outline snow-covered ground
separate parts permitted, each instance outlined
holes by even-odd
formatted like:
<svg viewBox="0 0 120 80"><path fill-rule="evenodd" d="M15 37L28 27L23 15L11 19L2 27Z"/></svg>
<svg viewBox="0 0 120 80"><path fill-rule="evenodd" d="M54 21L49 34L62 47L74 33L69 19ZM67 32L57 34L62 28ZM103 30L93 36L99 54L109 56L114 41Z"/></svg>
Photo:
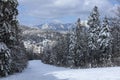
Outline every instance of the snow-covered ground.
<svg viewBox="0 0 120 80"><path fill-rule="evenodd" d="M103 68L87 69L73 69L65 68L57 67L49 65L44 64L39 60L32 60L34 61L29 61L29 63L28 68L23 71L22 73L18 73L7 77L5 78L0 78L0 80L120 80L120 67L107 68Z"/></svg>

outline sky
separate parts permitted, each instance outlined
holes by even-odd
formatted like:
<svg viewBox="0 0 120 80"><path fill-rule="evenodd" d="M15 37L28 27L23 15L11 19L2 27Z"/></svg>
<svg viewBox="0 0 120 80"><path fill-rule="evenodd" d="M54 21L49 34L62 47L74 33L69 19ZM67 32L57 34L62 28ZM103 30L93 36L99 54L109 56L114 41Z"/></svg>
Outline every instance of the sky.
<svg viewBox="0 0 120 80"><path fill-rule="evenodd" d="M25 25L33 26L34 25L38 25L44 23L49 23L53 22L62 23L73 23L79 18L84 21L85 20L87 20L89 15L92 10L94 6L98 6L101 17L106 16L108 16L109 17L114 15L114 11L117 7L120 4L116 1L118 0L18 0L19 4L18 8L19 12L18 19L20 23L20 24Z"/></svg>

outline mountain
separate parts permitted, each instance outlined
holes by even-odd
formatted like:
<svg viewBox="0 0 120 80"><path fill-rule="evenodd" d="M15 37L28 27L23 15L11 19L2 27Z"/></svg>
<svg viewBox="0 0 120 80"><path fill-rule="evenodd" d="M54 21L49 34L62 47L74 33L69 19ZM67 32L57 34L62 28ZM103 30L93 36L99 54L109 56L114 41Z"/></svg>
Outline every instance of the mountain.
<svg viewBox="0 0 120 80"><path fill-rule="evenodd" d="M62 31L67 31L72 27L75 25L72 23L65 23L67 24L59 23L47 23L45 24L41 24L36 26L37 28L45 30L49 30Z"/></svg>

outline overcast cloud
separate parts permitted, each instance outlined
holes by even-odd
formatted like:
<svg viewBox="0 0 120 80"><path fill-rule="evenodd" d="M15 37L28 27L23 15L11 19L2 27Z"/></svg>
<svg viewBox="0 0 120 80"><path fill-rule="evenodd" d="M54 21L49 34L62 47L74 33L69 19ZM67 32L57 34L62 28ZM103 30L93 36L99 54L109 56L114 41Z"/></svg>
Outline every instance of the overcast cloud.
<svg viewBox="0 0 120 80"><path fill-rule="evenodd" d="M79 17L84 20L86 20L91 10L95 5L99 7L99 11L101 12L101 15L109 15L107 16L111 15L110 12L116 4L114 4L109 0L19 0L19 9L18 7L20 15L19 16L21 23L25 21L28 24L37 24L41 22L44 22L50 20L54 20L52 21L66 17L70 17L71 15L71 18L75 17ZM65 21L68 22L70 21ZM63 18L62 20L64 20Z"/></svg>

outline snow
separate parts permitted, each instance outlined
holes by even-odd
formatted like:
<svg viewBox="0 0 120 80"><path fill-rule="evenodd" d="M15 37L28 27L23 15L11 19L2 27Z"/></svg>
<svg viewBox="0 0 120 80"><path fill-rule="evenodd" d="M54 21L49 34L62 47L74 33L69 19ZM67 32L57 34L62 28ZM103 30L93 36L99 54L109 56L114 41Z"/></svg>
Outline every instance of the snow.
<svg viewBox="0 0 120 80"><path fill-rule="evenodd" d="M5 43L1 42L0 43L0 52L2 52L2 50L7 50L8 49Z"/></svg>
<svg viewBox="0 0 120 80"><path fill-rule="evenodd" d="M45 64L44 64L39 60L32 60L34 61L29 61L29 65L28 65L27 69L25 69L22 73L18 73L7 77L5 78L0 78L0 80L120 80L120 67L103 68L99 68L85 69L73 69L58 67L53 66Z"/></svg>

